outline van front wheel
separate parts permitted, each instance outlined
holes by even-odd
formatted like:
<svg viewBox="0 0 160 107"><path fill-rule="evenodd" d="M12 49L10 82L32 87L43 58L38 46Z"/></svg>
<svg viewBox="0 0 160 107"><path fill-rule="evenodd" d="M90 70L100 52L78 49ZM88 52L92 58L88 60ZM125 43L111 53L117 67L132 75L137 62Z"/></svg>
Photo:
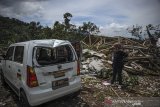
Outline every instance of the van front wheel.
<svg viewBox="0 0 160 107"><path fill-rule="evenodd" d="M21 107L31 107L28 102L27 98L24 92L22 90L20 93L20 101Z"/></svg>
<svg viewBox="0 0 160 107"><path fill-rule="evenodd" d="M5 87L7 86L6 82L2 73L0 74L1 76L1 82L4 87Z"/></svg>

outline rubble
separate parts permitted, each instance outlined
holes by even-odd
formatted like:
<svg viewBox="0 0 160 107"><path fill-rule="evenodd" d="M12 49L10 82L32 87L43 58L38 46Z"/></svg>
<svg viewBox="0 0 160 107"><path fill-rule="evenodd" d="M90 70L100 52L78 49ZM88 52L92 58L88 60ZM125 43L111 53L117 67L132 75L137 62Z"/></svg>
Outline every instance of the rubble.
<svg viewBox="0 0 160 107"><path fill-rule="evenodd" d="M89 59L88 63L90 63L89 69L90 69L93 71L101 71L101 69L106 68L111 68L112 61L111 60L112 49L109 48L114 44L114 43L119 42L124 45L123 46L124 50L128 53L129 57L126 59L125 70L126 71L131 73L140 74L150 74L152 73L148 71L152 71L153 75L159 75L160 67L160 56L159 58L160 53L160 49L156 48L152 48L154 49L155 49L154 51L149 48L151 48L149 45L145 45L144 46L145 42L141 43L126 38L122 38L122 37L117 40L119 41L112 40L114 41L110 41L110 43L99 43L100 42L94 43L99 45L98 51L97 48L91 47L95 50L84 49L83 52L83 54L85 58L84 62ZM106 62L110 65L111 66L107 66ZM105 41L107 41L108 40L103 40ZM154 53L155 51L156 50L156 53ZM87 69L86 67L85 69ZM102 40L100 41L101 42Z"/></svg>
<svg viewBox="0 0 160 107"><path fill-rule="evenodd" d="M96 74L101 75L101 72L105 70L104 69L106 70L107 68L105 67L103 61L104 63L104 59L101 58L106 58L106 55L105 55L101 53L99 53L95 51L87 49L84 49L83 52L84 57L81 59L83 59L82 62L82 68L81 73L84 74L89 74L87 73L94 75L98 75Z"/></svg>
<svg viewBox="0 0 160 107"><path fill-rule="evenodd" d="M160 52L157 48L153 48L156 50L151 50L151 48L149 44L145 44L148 42L144 41L143 43L125 38L120 38L116 40L110 40L108 43L106 38L104 41L106 41L103 44L102 39L101 40L101 41L96 43L89 48L91 49L85 49L83 50L83 54L82 69L87 71L84 76L84 81L86 76L86 74L91 76L98 77L95 79L99 80L99 79L103 82L93 83L91 81L87 79L88 81L83 83L89 84L87 85L92 86L97 89L101 89L101 91L99 90L100 91L93 96L99 96L100 92L102 92L103 89L108 91L108 87L114 94L111 94L112 97L116 95L117 96L121 96L125 97L134 96L160 96L160 83L155 82L160 80L159 78L160 74ZM123 46L124 50L128 53L128 57L125 61L125 63L123 71L123 81L125 85L124 89L119 92L115 91L119 88L114 88L110 89L111 88L109 85L109 81L111 80L112 72L112 62L111 58L112 54L112 50L110 47L117 42L118 42L124 45ZM106 94L110 95L109 93ZM146 80L147 78L148 82ZM156 85L154 84L157 83Z"/></svg>

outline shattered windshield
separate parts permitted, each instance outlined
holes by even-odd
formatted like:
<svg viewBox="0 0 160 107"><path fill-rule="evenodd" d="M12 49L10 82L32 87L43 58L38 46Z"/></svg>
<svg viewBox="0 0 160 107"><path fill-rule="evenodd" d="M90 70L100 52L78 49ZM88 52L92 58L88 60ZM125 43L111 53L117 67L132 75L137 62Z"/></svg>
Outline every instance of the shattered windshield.
<svg viewBox="0 0 160 107"><path fill-rule="evenodd" d="M35 55L37 63L40 65L47 65L60 63L64 63L73 61L74 59L72 50L69 45L62 45L64 46L54 47L56 48L42 47L36 47L35 51L36 55Z"/></svg>

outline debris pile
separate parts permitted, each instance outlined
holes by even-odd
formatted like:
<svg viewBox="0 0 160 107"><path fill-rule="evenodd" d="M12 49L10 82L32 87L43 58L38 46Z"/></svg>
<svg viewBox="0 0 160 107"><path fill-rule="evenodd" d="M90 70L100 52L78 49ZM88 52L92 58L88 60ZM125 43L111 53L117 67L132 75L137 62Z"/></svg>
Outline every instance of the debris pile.
<svg viewBox="0 0 160 107"><path fill-rule="evenodd" d="M87 74L99 76L99 77L102 76L104 78L106 78L110 75L107 73L111 73L112 72L109 72L113 70L109 67L108 67L105 65L106 61L107 60L105 60L107 56L105 54L99 53L95 51L87 49L84 49L83 52L82 65L82 69L81 73L83 74Z"/></svg>
<svg viewBox="0 0 160 107"><path fill-rule="evenodd" d="M126 53L128 53L128 57L125 64L124 69L127 73L130 73L136 75L154 75L158 76L160 73L160 48L156 47L152 47L144 44L147 42L141 43L128 39L124 38L120 38L119 42L124 45L123 46L123 47ZM90 72L97 75L102 75L111 71L112 71L112 59L111 61L112 54L112 50L110 49L113 44L117 42L117 41L114 40L103 44L97 43L96 48L93 45L92 50L86 49L83 50L82 72L83 73L88 73Z"/></svg>
<svg viewBox="0 0 160 107"><path fill-rule="evenodd" d="M125 52L128 53L128 57L125 61L125 63L123 71L123 81L125 85L126 92L123 92L117 93L121 95L122 93L126 96L160 96L160 83L157 82L160 82L159 75L160 77L160 48L152 46L146 41L143 42L129 39L120 37L117 39L115 38L111 40L108 40L104 38L106 40L100 39L100 41L96 43L95 42L92 46L88 46L86 47L88 48L83 50L82 67L82 75L86 74L98 78L95 81L100 78L102 83L98 82L92 83L93 81L88 82L85 84L93 84L94 88L98 88L100 85L102 90L102 85L103 85L110 81L112 76L112 54L113 50L111 48L113 44L118 42L122 44ZM83 81L85 81L86 83L85 75ZM106 82L102 82L103 81L108 81Z"/></svg>

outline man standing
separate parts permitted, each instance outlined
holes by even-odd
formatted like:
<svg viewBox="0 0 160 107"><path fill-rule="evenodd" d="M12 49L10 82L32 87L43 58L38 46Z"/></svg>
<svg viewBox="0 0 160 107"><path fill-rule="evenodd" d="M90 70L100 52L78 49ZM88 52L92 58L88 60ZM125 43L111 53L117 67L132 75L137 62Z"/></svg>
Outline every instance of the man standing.
<svg viewBox="0 0 160 107"><path fill-rule="evenodd" d="M113 71L113 76L111 82L111 84L115 84L114 83L116 79L116 76L118 76L118 80L119 84L118 88L121 88L122 84L122 71L124 64L124 59L128 56L123 50L123 48L121 44L117 43L116 44L115 43L113 47L114 49L114 50L112 58L113 64L112 63Z"/></svg>

